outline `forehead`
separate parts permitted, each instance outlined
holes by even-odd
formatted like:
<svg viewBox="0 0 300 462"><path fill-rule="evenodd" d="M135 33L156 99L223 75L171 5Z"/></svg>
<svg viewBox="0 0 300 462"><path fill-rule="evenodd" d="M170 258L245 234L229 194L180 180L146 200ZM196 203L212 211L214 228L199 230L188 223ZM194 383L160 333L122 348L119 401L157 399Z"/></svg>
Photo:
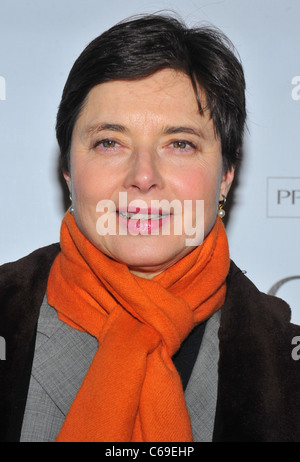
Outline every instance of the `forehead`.
<svg viewBox="0 0 300 462"><path fill-rule="evenodd" d="M166 95L176 93L186 92L186 91L194 93L193 86L190 77L184 73L173 69L162 69L149 76L140 79L126 80L115 80L102 83L92 88L88 94L88 98L92 97L95 93L101 92L105 93L111 91L123 92L128 94L133 97L137 93L151 94L156 93L165 93Z"/></svg>
<svg viewBox="0 0 300 462"><path fill-rule="evenodd" d="M93 87L88 94L85 103L77 120L78 124L86 129L104 119L110 118L104 122L111 123L125 123L142 124L150 127L153 123L174 125L188 122L202 125L211 118L207 110L201 116L196 93L190 78L187 74L170 69L164 69L146 78L137 80L118 80L106 82ZM205 98L204 91L199 88L198 93L202 107L205 107Z"/></svg>

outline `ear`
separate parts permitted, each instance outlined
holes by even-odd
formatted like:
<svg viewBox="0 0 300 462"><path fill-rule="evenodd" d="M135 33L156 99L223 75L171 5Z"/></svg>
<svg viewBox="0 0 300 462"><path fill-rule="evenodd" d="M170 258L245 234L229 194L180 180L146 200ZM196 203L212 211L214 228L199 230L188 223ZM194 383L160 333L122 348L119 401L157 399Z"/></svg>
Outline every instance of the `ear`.
<svg viewBox="0 0 300 462"><path fill-rule="evenodd" d="M63 172L63 175L68 187L70 194L72 191L72 185L71 174L68 172Z"/></svg>
<svg viewBox="0 0 300 462"><path fill-rule="evenodd" d="M225 172L223 174L222 180L220 184L220 197L219 199L220 201L224 199L223 195L224 196L227 197L234 179L235 169L233 166L231 169L229 169Z"/></svg>

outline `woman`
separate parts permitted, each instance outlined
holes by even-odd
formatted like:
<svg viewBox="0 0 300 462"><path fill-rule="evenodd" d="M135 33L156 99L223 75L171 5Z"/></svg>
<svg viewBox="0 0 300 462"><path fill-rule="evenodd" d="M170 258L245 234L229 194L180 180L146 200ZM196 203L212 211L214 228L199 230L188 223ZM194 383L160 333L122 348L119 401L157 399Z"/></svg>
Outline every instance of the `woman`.
<svg viewBox="0 0 300 462"><path fill-rule="evenodd" d="M7 341L7 360L1 362L1 437L3 441L149 441L153 442L228 441L300 441L300 367L291 357L291 342L300 330L289 323L290 311L283 301L260 293L230 259L226 235L222 220L225 201L232 183L245 123L245 85L242 67L222 33L207 28L189 29L175 19L159 16L145 16L118 24L94 40L83 52L73 66L66 84L57 116L57 138L60 146L63 173L73 202L62 223L60 244L40 249L22 260L1 267L1 334Z"/></svg>

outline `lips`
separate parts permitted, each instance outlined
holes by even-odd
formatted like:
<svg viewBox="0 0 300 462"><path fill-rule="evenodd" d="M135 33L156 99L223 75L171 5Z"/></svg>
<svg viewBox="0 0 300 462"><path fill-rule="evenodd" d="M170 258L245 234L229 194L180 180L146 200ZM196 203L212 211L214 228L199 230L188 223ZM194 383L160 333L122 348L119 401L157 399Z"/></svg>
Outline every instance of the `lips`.
<svg viewBox="0 0 300 462"><path fill-rule="evenodd" d="M136 212L122 211L118 211L119 216L120 216L127 219L142 220L142 221L147 220L157 220L161 219L170 215L170 213L168 212L156 212L149 210L151 211L142 211L140 210Z"/></svg>
<svg viewBox="0 0 300 462"><path fill-rule="evenodd" d="M166 221L170 220L170 211L160 210L148 208L149 209L141 209L134 207L135 211L130 210L129 208L117 210L117 214L119 218L120 224L126 227L129 232L134 235L141 234L156 234Z"/></svg>

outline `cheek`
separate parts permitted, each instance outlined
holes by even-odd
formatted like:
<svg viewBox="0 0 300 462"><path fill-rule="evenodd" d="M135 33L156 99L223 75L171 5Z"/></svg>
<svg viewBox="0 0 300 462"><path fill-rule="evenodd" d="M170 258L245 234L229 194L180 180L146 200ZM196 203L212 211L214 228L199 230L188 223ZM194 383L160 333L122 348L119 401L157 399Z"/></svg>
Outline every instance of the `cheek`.
<svg viewBox="0 0 300 462"><path fill-rule="evenodd" d="M110 198L113 190L114 176L109 174L102 169L96 168L92 164L83 166L77 165L72 174L73 180L73 184L75 200L94 206L101 200Z"/></svg>
<svg viewBox="0 0 300 462"><path fill-rule="evenodd" d="M218 194L219 189L220 179L217 171L213 171L209 173L207 171L203 171L203 169L194 169L187 172L182 176L178 186L181 190L181 195L183 199L204 200L207 205L211 205L216 203L218 201L219 193Z"/></svg>
<svg viewBox="0 0 300 462"><path fill-rule="evenodd" d="M221 174L218 168L212 169L204 169L200 168L191 170L188 175L182 178L182 184L184 184L183 193L184 199L191 199L193 202L193 217L192 221L194 229L201 229L200 223L203 223L204 238L209 233L215 221L217 214ZM196 200L204 200L204 210L200 205L200 209L195 209Z"/></svg>

